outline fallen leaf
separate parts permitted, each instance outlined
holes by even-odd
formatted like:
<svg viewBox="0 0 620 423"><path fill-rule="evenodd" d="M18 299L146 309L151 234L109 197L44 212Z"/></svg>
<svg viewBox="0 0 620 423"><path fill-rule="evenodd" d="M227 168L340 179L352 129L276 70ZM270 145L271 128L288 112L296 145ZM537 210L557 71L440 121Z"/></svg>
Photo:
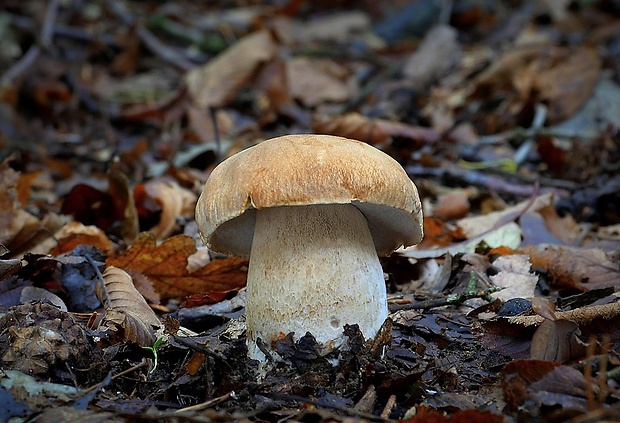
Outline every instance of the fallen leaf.
<svg viewBox="0 0 620 423"><path fill-rule="evenodd" d="M139 200L136 194L136 202L138 207L149 198L158 203L161 207L161 212L159 221L156 225L148 229L159 239L163 239L169 236L173 231L177 223L177 217L192 214L194 209L197 196L189 190L182 187L174 181L168 180L151 180L140 186L136 187L136 191L144 190L145 197Z"/></svg>
<svg viewBox="0 0 620 423"><path fill-rule="evenodd" d="M21 260L17 259L0 259L0 281L13 274L18 271L21 267Z"/></svg>
<svg viewBox="0 0 620 423"><path fill-rule="evenodd" d="M500 272L490 277L492 283L496 286L503 288L501 291L491 294L495 298L499 298L505 301L515 298L525 298L534 296L536 285L538 281L538 277L530 272L530 263L527 255L508 255L497 258L492 264Z"/></svg>
<svg viewBox="0 0 620 423"><path fill-rule="evenodd" d="M521 250L530 255L530 261L533 267L547 272L550 285L557 289L573 289L586 290L620 286L620 270L618 264L611 261L602 249L586 249L552 246L546 246L541 248L533 247L526 247Z"/></svg>
<svg viewBox="0 0 620 423"><path fill-rule="evenodd" d="M336 103L343 102L350 98L353 92L347 81L349 75L347 70L331 60L323 59L314 59L306 57L296 57L287 61L286 72L291 96L299 100L307 107L315 107L323 103Z"/></svg>
<svg viewBox="0 0 620 423"><path fill-rule="evenodd" d="M599 319L609 321L620 317L620 301L615 301L617 302L601 305L595 305L564 311L556 311L555 315L557 319L563 319L571 321L577 324L581 327L588 325ZM540 324L546 319L538 315L528 315L526 316L517 316L505 318L508 322L521 325L526 327Z"/></svg>
<svg viewBox="0 0 620 423"><path fill-rule="evenodd" d="M532 90L539 93L540 99L545 101L548 106L548 118L551 123L558 122L571 116L591 97L598 81L601 65L601 60L595 48L585 46L569 50L562 50L559 54L560 58L550 61L548 57L540 57L534 70L535 74Z"/></svg>
<svg viewBox="0 0 620 423"><path fill-rule="evenodd" d="M529 205L529 200L524 201L500 211L491 212L483 215L464 218L459 220L457 224L463 231L468 238L478 235L504 222L512 221L522 212L526 209L530 212L537 211L553 202L553 195L541 195L535 199L531 205Z"/></svg>
<svg viewBox="0 0 620 423"><path fill-rule="evenodd" d="M7 245L18 232L21 228L24 222L19 217L19 211L21 208L18 198L17 188L19 177L19 173L10 168L7 161L3 161L0 165L0 184L3 188L0 192L0 243Z"/></svg>
<svg viewBox="0 0 620 423"><path fill-rule="evenodd" d="M108 266L103 274L103 287L98 285L97 293L99 298L106 308L106 315L102 321L102 326L111 321L124 329L124 340L130 340L142 346L151 346L155 341L155 328L161 327L162 323L139 292L135 289L131 276L124 271L113 266Z"/></svg>
<svg viewBox="0 0 620 423"><path fill-rule="evenodd" d="M437 199L437 201L433 208L433 215L438 218L445 221L457 219L465 217L470 212L470 205L468 196L466 191L462 190L458 190L446 194L440 195Z"/></svg>
<svg viewBox="0 0 620 423"><path fill-rule="evenodd" d="M481 124L487 132L498 132L507 128L534 102L544 101L548 108L547 123L556 123L570 117L592 96L600 75L601 61L596 49L586 46L571 48L560 48L547 43L538 43L521 46L508 51L474 79L470 86L463 90L467 92L471 100L494 101L501 98L504 112L500 115L483 115Z"/></svg>
<svg viewBox="0 0 620 423"><path fill-rule="evenodd" d="M178 235L170 238L157 246L154 235L149 232L141 232L132 246L121 255L108 258L107 264L121 268L128 271L137 271L142 273L151 280L156 290L163 298L180 297L203 292L227 291L243 287L246 281L248 260L238 258L231 258L213 261L191 273L187 269L188 257L196 252L195 239L185 235Z"/></svg>
<svg viewBox="0 0 620 423"><path fill-rule="evenodd" d="M227 291L223 292L214 292L195 294L188 296L181 304L182 307L195 307L204 305L208 305L218 303L224 300L229 299L236 295L237 291Z"/></svg>
<svg viewBox="0 0 620 423"><path fill-rule="evenodd" d="M92 225L88 226L76 221L72 221L62 227L59 231L55 233L54 238L57 239L57 245L48 252L54 256L57 256L74 250L79 245L88 245L93 246L105 253L109 253L114 249L111 241L101 229Z"/></svg>
<svg viewBox="0 0 620 423"><path fill-rule="evenodd" d="M139 230L139 226L138 215L132 191L130 187L128 178L121 170L119 166L119 160L116 156L112 162L108 174L108 184L109 182L108 192L112 199L116 215L121 217L120 222L120 235L125 242L129 243L133 241L137 235Z"/></svg>
<svg viewBox="0 0 620 423"><path fill-rule="evenodd" d="M461 48L457 40L457 31L449 25L439 25L429 31L416 51L408 58L403 66L403 72L406 77L413 81L416 88L422 89L434 81L446 75L447 72L458 64L460 60Z"/></svg>
<svg viewBox="0 0 620 423"><path fill-rule="evenodd" d="M538 360L516 360L505 365L501 372L501 383L504 395L504 400L511 409L516 409L528 399L530 395L528 388L534 383L559 366L559 364L553 362Z"/></svg>
<svg viewBox="0 0 620 423"><path fill-rule="evenodd" d="M534 334L530 349L530 359L536 359L564 363L581 357L585 354L586 344L579 339L581 332L577 324L566 319L551 320L545 319Z"/></svg>
<svg viewBox="0 0 620 423"><path fill-rule="evenodd" d="M241 87L250 83L251 79L262 65L272 60L276 56L278 47L271 33L267 30L262 30L246 36L205 65L189 71L185 80L190 94L198 106L205 108L226 106L232 101Z"/></svg>
<svg viewBox="0 0 620 423"><path fill-rule="evenodd" d="M528 388L530 394L530 398L536 402L539 407L547 406L552 407L560 407L572 411L577 410L586 411L590 408L586 399L588 390L595 396L598 396L599 388L596 381L592 378L586 379L583 373L576 369L570 366L559 366L547 373L540 379L532 383Z"/></svg>
<svg viewBox="0 0 620 423"><path fill-rule="evenodd" d="M33 171L35 172L20 173L18 181L17 186L18 199L22 206L27 206L30 195L30 190L32 183L43 173L40 171Z"/></svg>
<svg viewBox="0 0 620 423"><path fill-rule="evenodd" d="M85 184L76 184L70 191L64 199L61 208L61 213L72 216L85 225L94 225L105 231L111 227L113 223L122 218L122 214L118 215L117 211L114 206L114 202L110 194Z"/></svg>
<svg viewBox="0 0 620 423"><path fill-rule="evenodd" d="M390 140L390 135L378 126L375 120L368 118L356 112L353 112L333 117L316 115L313 119L313 128L316 133L340 136L365 142L372 145L382 144Z"/></svg>

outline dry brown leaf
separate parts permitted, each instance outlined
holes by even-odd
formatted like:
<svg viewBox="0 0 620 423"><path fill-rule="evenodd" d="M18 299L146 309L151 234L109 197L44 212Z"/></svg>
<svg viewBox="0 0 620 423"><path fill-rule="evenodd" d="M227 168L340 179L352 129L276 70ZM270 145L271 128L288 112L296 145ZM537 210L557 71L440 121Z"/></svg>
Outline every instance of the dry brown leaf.
<svg viewBox="0 0 620 423"><path fill-rule="evenodd" d="M326 59L314 59L306 57L296 57L287 61L286 68L286 73L291 96L299 100L307 107L315 107L323 103L338 102L343 102L350 98L352 91L347 81L349 74L347 70L334 62Z"/></svg>
<svg viewBox="0 0 620 423"><path fill-rule="evenodd" d="M437 198L437 201L433 208L433 215L439 219L444 221L457 219L465 217L469 213L470 207L468 195L465 190L459 190L441 195Z"/></svg>
<svg viewBox="0 0 620 423"><path fill-rule="evenodd" d="M153 234L149 232L142 232L136 239L133 245L121 255L108 258L106 263L129 271L141 272L151 280L157 292L164 298L181 297L202 292L226 291L238 289L246 285L248 260L233 258L212 261L203 267L191 273L187 269L188 257L196 252L195 239L185 235L179 235L169 238L158 246Z"/></svg>
<svg viewBox="0 0 620 423"><path fill-rule="evenodd" d="M374 122L385 132L390 136L395 137L412 140L421 144L432 143L440 139L439 132L432 128L411 125L406 123L381 119L375 119Z"/></svg>
<svg viewBox="0 0 620 423"><path fill-rule="evenodd" d="M545 319L541 324L534 334L530 349L530 358L534 359L558 362L563 363L583 356L585 352L585 345L579 338L581 332L577 324L566 319L550 320Z"/></svg>
<svg viewBox="0 0 620 423"><path fill-rule="evenodd" d="M274 59L277 53L278 47L271 33L267 30L261 30L243 38L214 59L210 61L205 65L192 70L186 75L186 83L190 94L198 106L204 108L225 106L232 101L241 87L249 83L261 65Z"/></svg>
<svg viewBox="0 0 620 423"><path fill-rule="evenodd" d="M32 172L20 173L19 178L17 185L17 190L19 202L25 207L27 204L30 197L30 189L35 179L36 179L43 173L40 171L36 171Z"/></svg>
<svg viewBox="0 0 620 423"><path fill-rule="evenodd" d="M8 162L5 161L0 164L0 185L3 189L0 189L0 243L7 244L17 233L21 228L22 222L18 219L19 211L21 208L18 198L17 188L19 176L19 173L9 167Z"/></svg>
<svg viewBox="0 0 620 423"><path fill-rule="evenodd" d="M563 57L556 63L550 66L547 60L543 60L536 74L533 87L540 95L541 100L546 100L549 112L548 118L550 122L558 122L572 116L592 95L600 74L601 60L595 48L588 47L583 47L563 52Z"/></svg>
<svg viewBox="0 0 620 423"><path fill-rule="evenodd" d="M372 23L368 14L359 10L346 10L317 17L301 25L293 35L298 43L303 43L307 44L318 41L334 41L345 44L359 39L363 35L372 31Z"/></svg>
<svg viewBox="0 0 620 423"><path fill-rule="evenodd" d="M21 209L18 218L23 216L22 224L22 228L8 245L9 249L11 250L10 255L14 257L27 252L34 254L47 254L57 243L56 239L51 235L58 231L71 220L69 217L50 213L40 220Z"/></svg>
<svg viewBox="0 0 620 423"><path fill-rule="evenodd" d="M108 173L108 179L109 183L108 192L112 198L115 210L117 210L119 216L122 216L120 235L126 243L132 242L135 238L139 230L139 224L138 215L133 196L133 192L130 187L128 177L119 169L119 160L115 157Z"/></svg>
<svg viewBox="0 0 620 423"><path fill-rule="evenodd" d="M415 87L419 89L423 88L432 82L442 77L459 62L461 53L461 48L457 40L457 31L452 27L445 25L441 25L434 28L427 34L417 50L408 58L403 67L403 71L404 75L413 81Z"/></svg>
<svg viewBox="0 0 620 423"><path fill-rule="evenodd" d="M54 236L58 241L56 246L48 252L55 256L71 251L79 245L91 245L96 247L103 252L107 254L113 250L113 245L111 241L101 229L92 225L86 226L79 222L73 221L62 227Z"/></svg>
<svg viewBox="0 0 620 423"><path fill-rule="evenodd" d="M459 220L457 224L463 231L467 237L473 237L481 233L489 230L503 222L512 220L522 212L527 207L530 200L525 200L520 203L500 211L496 211L482 215L464 218ZM527 211L537 211L553 202L553 196L549 194L545 194L537 197L529 207Z"/></svg>
<svg viewBox="0 0 620 423"><path fill-rule="evenodd" d="M530 261L533 267L545 270L549 277L551 285L556 288L562 288L588 290L609 287L620 287L620 272L618 263L613 263L601 249L582 249L552 246L548 246L543 249L532 247L524 247L522 251L530 255Z"/></svg>
<svg viewBox="0 0 620 423"><path fill-rule="evenodd" d="M569 48L559 48L544 44L526 45L510 51L496 61L476 78L471 88L474 97L485 97L490 93L508 93L508 101L514 105L513 109L517 114L526 101L545 101L548 107L548 122L553 123L568 118L584 104L592 95L600 73L601 61L595 49L589 47Z"/></svg>
<svg viewBox="0 0 620 423"><path fill-rule="evenodd" d="M20 270L22 266L21 260L17 259L0 259L0 281L13 274Z"/></svg>
<svg viewBox="0 0 620 423"><path fill-rule="evenodd" d="M316 133L334 135L359 140L374 145L385 143L391 139L389 134L382 129L375 121L364 116L358 113L353 112L334 117L322 116L315 116L313 123L313 129Z"/></svg>
<svg viewBox="0 0 620 423"><path fill-rule="evenodd" d="M547 374L560 365L549 361L532 360L518 360L507 363L501 371L501 383L505 401L510 408L515 409L523 403L529 395L528 391L528 387L532 384L541 379Z"/></svg>
<svg viewBox="0 0 620 423"><path fill-rule="evenodd" d="M127 272L113 266L108 266L103 274L103 287L98 286L97 295L106 308L106 315L102 322L113 322L124 329L124 340L130 340L142 346L151 346L155 341L155 328L161 327L162 323L139 292L135 288L131 277Z"/></svg>
<svg viewBox="0 0 620 423"><path fill-rule="evenodd" d="M263 95L258 98L257 104L260 108L260 121L261 125L275 121L278 116L278 112L284 107L292 103L292 100L287 77L286 67L286 63L282 58L277 58L264 66L256 78L256 90Z"/></svg>
<svg viewBox="0 0 620 423"><path fill-rule="evenodd" d="M548 205L538 210L538 212L543 218L546 226L550 233L563 242L567 244L573 243L576 240L580 233L580 229L578 224L570 214L565 215L564 217L560 217L557 213L556 207L552 205Z"/></svg>

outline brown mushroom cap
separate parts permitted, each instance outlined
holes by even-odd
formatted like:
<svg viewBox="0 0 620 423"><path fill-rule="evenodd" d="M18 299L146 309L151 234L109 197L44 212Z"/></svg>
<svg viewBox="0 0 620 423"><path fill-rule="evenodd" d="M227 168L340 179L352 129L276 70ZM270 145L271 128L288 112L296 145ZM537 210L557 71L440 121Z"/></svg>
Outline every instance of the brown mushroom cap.
<svg viewBox="0 0 620 423"><path fill-rule="evenodd" d="M250 253L254 231L256 209L284 206L299 206L323 204L353 204L365 215L378 255L388 254L401 246L415 245L420 242L423 234L421 205L417 189L400 164L383 152L365 143L337 136L303 134L283 136L264 141L227 159L214 169L205 185L196 207L196 219L202 239L214 251L247 257Z"/></svg>

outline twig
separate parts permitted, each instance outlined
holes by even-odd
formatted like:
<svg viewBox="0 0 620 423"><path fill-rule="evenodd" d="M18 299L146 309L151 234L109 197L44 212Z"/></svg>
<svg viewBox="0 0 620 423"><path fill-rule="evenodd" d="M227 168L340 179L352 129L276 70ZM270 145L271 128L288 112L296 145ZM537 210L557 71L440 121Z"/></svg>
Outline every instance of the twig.
<svg viewBox="0 0 620 423"><path fill-rule="evenodd" d="M392 410L395 405L396 401L396 396L392 394L388 399L384 408L381 414L380 415L381 418L388 419Z"/></svg>
<svg viewBox="0 0 620 423"><path fill-rule="evenodd" d="M52 27L53 35L55 37L62 37L84 42L92 42L96 41L109 47L118 47L119 43L114 36L107 34L94 34L79 27L57 24ZM34 31L39 27L31 17L14 15L10 14L10 19L11 25L23 30Z"/></svg>
<svg viewBox="0 0 620 423"><path fill-rule="evenodd" d="M149 364L148 363L147 359L143 357L140 363L137 364L119 373L112 376L112 379L116 379L127 374L132 372L140 368L144 367Z"/></svg>
<svg viewBox="0 0 620 423"><path fill-rule="evenodd" d="M278 399L294 401L300 403L305 403L314 405L318 407L326 408L342 412L351 415L368 419L374 421L388 421L388 419L372 414L356 410L353 408L340 406L313 399L300 396L276 393L267 393L264 395L276 399Z"/></svg>
<svg viewBox="0 0 620 423"><path fill-rule="evenodd" d="M96 293L98 298L106 310L112 308L111 305L107 290L105 287L105 282L103 277L98 267L94 261L89 254L85 254L84 256L89 263L93 268L97 276L96 289Z"/></svg>
<svg viewBox="0 0 620 423"><path fill-rule="evenodd" d="M377 398L377 394L374 385L370 385L360 400L355 404L354 409L356 410L365 412L372 411L374 407Z"/></svg>
<svg viewBox="0 0 620 423"><path fill-rule="evenodd" d="M135 19L123 3L119 0L108 0L107 3L111 10L122 20L125 25L131 26L135 26L137 35L147 48L154 54L185 71L196 66L177 51L162 42L150 31L142 24Z"/></svg>
<svg viewBox="0 0 620 423"><path fill-rule="evenodd" d="M48 5L38 42L32 45L25 54L4 73L0 79L0 85L10 85L17 77L25 72L33 65L43 49L47 49L51 44L53 37L54 29L54 25L58 12L58 0L51 0Z"/></svg>
<svg viewBox="0 0 620 423"><path fill-rule="evenodd" d="M528 197L532 195L535 190L533 184L535 180L530 181L526 184L520 183L510 182L498 175L486 173L474 170L461 168L453 164L446 163L441 168L431 168L419 166L407 166L406 171L410 176L421 177L419 176L442 178L451 178L470 185L482 186L495 192L524 197ZM568 195L568 192L584 186L568 181L554 180L546 178L537 179L544 185L553 188L541 188L542 193L552 192L561 195ZM516 174L512 177L518 177Z"/></svg>
<svg viewBox="0 0 620 423"><path fill-rule="evenodd" d="M371 79L368 83L361 87L357 94L350 100L344 106L340 112L341 114L349 112L355 109L364 102L364 100L368 97L384 82L394 77L402 68L402 63L398 62L389 66L388 68L383 70Z"/></svg>
<svg viewBox="0 0 620 423"><path fill-rule="evenodd" d="M226 357L222 355L207 349L198 344L196 341L189 337L180 337L172 335L172 340L177 343L184 346L203 354L209 357L216 359L220 362L226 367L230 370L232 369Z"/></svg>
<svg viewBox="0 0 620 423"><path fill-rule="evenodd" d="M179 409L174 411L174 413L179 413L187 411L201 411L221 402L225 401L232 397L235 393L233 390L221 396L214 398L205 402L191 406Z"/></svg>
<svg viewBox="0 0 620 423"><path fill-rule="evenodd" d="M212 122L215 141L216 147L216 164L222 159L223 155L221 144L219 127L217 119L217 108L209 105L209 110L210 118Z"/></svg>
<svg viewBox="0 0 620 423"><path fill-rule="evenodd" d="M499 287L492 287L488 289L480 291L475 288L475 282L477 278L474 272L471 272L468 288L465 292L458 294L450 295L446 297L429 300L415 301L408 304L390 305L389 309L391 313L403 310L420 309L427 309L450 305L460 305L469 299L478 298L489 299L489 295L502 289Z"/></svg>

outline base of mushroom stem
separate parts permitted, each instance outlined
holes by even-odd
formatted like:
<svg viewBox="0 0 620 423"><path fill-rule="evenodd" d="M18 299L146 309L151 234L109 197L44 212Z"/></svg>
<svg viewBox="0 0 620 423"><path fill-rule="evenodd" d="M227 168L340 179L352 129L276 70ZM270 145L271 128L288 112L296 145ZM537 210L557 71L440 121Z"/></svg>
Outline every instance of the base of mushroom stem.
<svg viewBox="0 0 620 423"><path fill-rule="evenodd" d="M382 358L389 347L392 339L392 320L389 316L383 323L375 337L371 338L365 339L359 328L351 327L351 335L361 337L364 345L363 349L372 349L371 355L378 358ZM248 357L263 363L268 361L279 362L285 361L288 359L281 356L272 346L265 343L260 338L257 340L247 340L246 344L248 349ZM349 343L350 337L344 334L342 337L327 343L316 343L317 350L319 357L332 356L327 358L328 362L335 366L339 364L338 355L343 352L350 351ZM302 337L295 337L291 332L292 342L298 343ZM307 335L313 336L308 331ZM275 342L287 342L283 340Z"/></svg>

